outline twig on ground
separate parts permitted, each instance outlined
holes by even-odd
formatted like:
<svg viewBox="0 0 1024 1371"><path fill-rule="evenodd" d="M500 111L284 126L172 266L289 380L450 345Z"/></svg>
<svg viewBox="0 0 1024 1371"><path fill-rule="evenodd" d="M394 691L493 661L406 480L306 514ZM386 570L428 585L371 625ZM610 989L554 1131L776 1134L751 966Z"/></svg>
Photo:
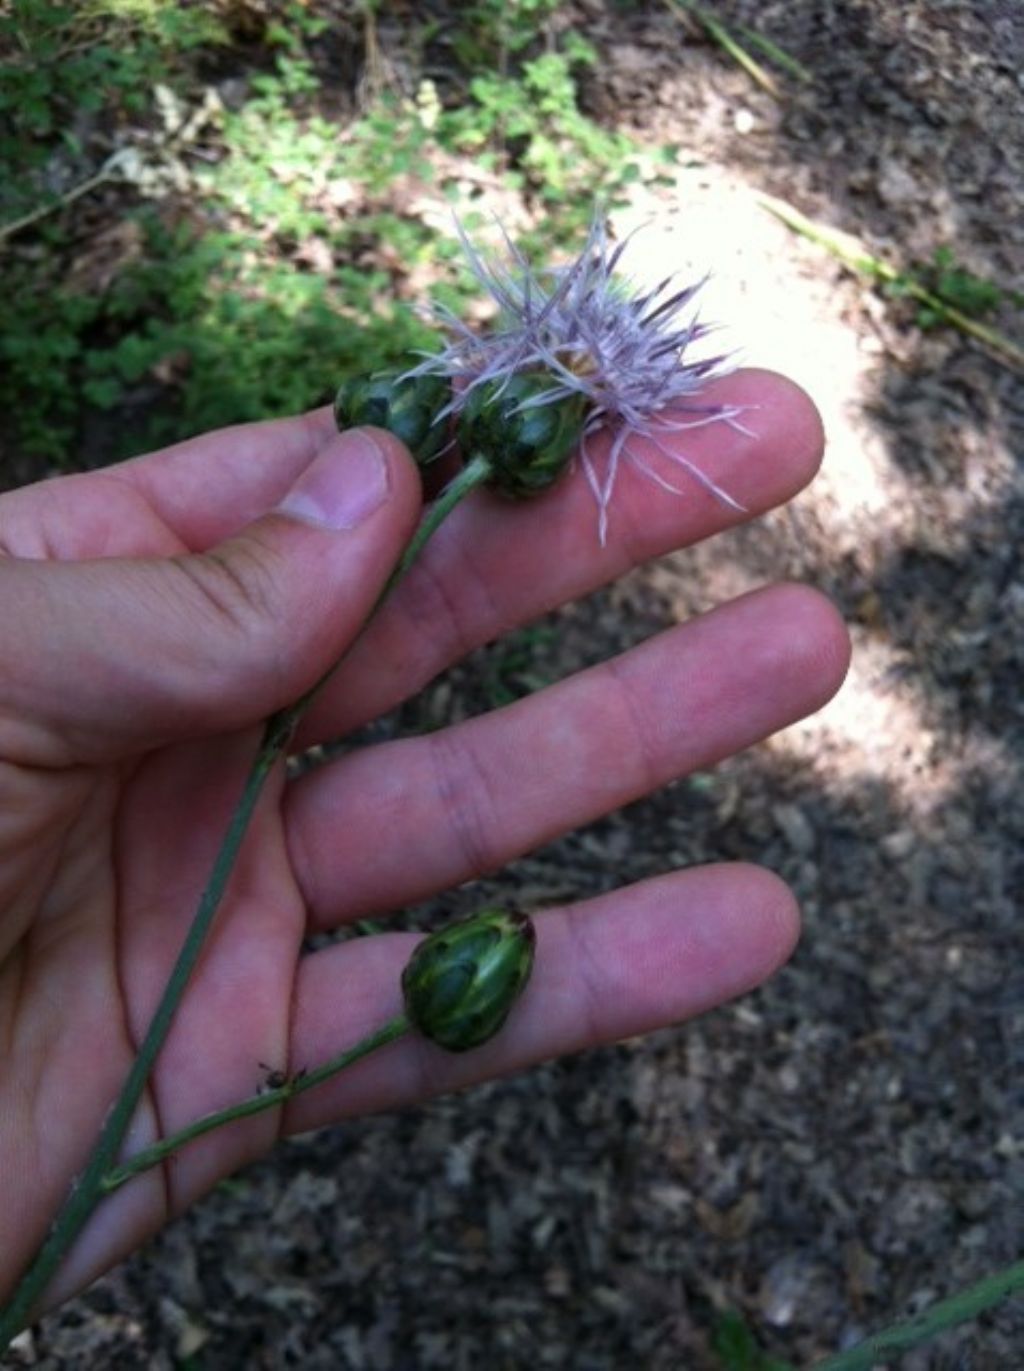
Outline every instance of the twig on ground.
<svg viewBox="0 0 1024 1371"><path fill-rule="evenodd" d="M775 78L733 35L718 18L693 0L666 0L669 9L676 13L686 13L693 16L716 43L743 68L754 81L776 100L783 100L784 94ZM742 26L742 32L748 43L758 48L792 75L805 82L812 80L811 72L778 46L746 26Z"/></svg>
<svg viewBox="0 0 1024 1371"><path fill-rule="evenodd" d="M118 179L124 150L115 153L103 163L99 170L50 202L40 206L8 224L0 225L0 244L51 214L66 207L106 182Z"/></svg>
<svg viewBox="0 0 1024 1371"><path fill-rule="evenodd" d="M948 304L913 277L869 252L855 235L815 223L785 201L769 196L759 196L759 204L801 236L823 248L852 271L872 277L877 282L898 285L904 292L928 307L937 316L984 346L1003 364L1024 374L1024 350L996 330L981 323Z"/></svg>
<svg viewBox="0 0 1024 1371"><path fill-rule="evenodd" d="M915 1317L892 1325L855 1346L816 1365L812 1371L867 1371L881 1361L889 1362L892 1357L932 1338L942 1331L976 1317L1011 1295L1024 1290L1024 1261L1020 1261L939 1302Z"/></svg>

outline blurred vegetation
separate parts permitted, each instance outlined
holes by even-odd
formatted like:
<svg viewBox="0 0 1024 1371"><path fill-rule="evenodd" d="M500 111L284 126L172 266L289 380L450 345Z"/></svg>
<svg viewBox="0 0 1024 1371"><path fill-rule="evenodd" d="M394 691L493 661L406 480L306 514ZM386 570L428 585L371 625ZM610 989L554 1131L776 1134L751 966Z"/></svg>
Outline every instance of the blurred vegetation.
<svg viewBox="0 0 1024 1371"><path fill-rule="evenodd" d="M752 1330L742 1314L735 1310L728 1310L720 1315L713 1331L712 1346L723 1371L796 1371L791 1363L768 1356L760 1347Z"/></svg>
<svg viewBox="0 0 1024 1371"><path fill-rule="evenodd" d="M1024 306L1024 295L1005 288L999 283L976 275L957 262L953 249L945 244L935 250L931 261L921 269L918 280L939 300L941 306L956 310L973 319L981 319L993 315L1005 301L1019 308ZM917 310L916 321L919 327L926 330L944 321L941 307L922 303ZM904 279L891 288L893 295L911 293Z"/></svg>
<svg viewBox="0 0 1024 1371"><path fill-rule="evenodd" d="M572 249L598 203L615 204L636 180L670 175L676 149L642 149L586 112L586 75L598 58L562 0L474 0L470 3L419 5L409 0L89 0L0 0L0 236L5 308L0 319L0 438L40 469L92 464L231 422L293 412L329 399L340 380L432 345L420 308L432 297L460 311L471 305L452 216L493 237L492 209L533 254ZM854 261L894 294L914 297L916 327L957 326L1018 367L1021 352L981 321L1010 296L999 284L973 276L943 247L923 269L903 269L858 252ZM783 51L746 29L741 39L791 76L806 76ZM670 0L669 8L719 32L722 26L705 7ZM787 223L832 242L788 206Z"/></svg>
<svg viewBox="0 0 1024 1371"><path fill-rule="evenodd" d="M6 307L0 327L0 410L4 436L18 451L57 469L107 459L227 423L297 411L328 399L341 378L430 346L431 334L417 310L429 296L460 309L470 286L458 276L453 210L471 230L483 220L476 203L516 210L516 235L536 252L571 246L591 216L596 197L612 203L635 178L658 176L658 162L583 112L579 83L597 54L559 15L560 0L483 0L453 7L443 23L425 7L374 0L270 4L265 0L209 0L182 8L175 0L93 0L63 7L44 0L15 0L0 12L0 236ZM394 72L380 37L384 24L402 25L401 74Z"/></svg>

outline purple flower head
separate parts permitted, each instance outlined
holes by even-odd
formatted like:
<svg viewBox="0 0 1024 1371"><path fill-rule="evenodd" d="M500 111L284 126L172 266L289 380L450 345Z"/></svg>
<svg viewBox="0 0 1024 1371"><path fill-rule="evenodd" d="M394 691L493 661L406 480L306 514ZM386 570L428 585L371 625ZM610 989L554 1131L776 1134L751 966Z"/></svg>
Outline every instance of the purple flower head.
<svg viewBox="0 0 1024 1371"><path fill-rule="evenodd" d="M472 272L500 308L491 330L477 334L444 307L435 307L435 316L449 334L448 346L416 367L410 375L443 375L457 386L447 410L458 415L477 386L503 383L524 372L544 376L549 385L527 405L556 404L570 397L583 397L586 404L579 459L598 505L600 539L606 540L609 507L621 463L625 459L664 489L682 493L630 443L644 437L670 466L683 469L733 509L744 508L666 441L666 436L720 421L746 433L737 419L744 407L698 402L705 382L728 371L726 355L686 362L686 350L712 331L688 310L704 280L677 289L671 277L649 290L615 273L629 240L612 247L601 221L595 220L580 255L566 267L534 269L506 235L507 260L485 257L474 248L459 225L459 233ZM590 440L602 428L614 435L600 465Z"/></svg>

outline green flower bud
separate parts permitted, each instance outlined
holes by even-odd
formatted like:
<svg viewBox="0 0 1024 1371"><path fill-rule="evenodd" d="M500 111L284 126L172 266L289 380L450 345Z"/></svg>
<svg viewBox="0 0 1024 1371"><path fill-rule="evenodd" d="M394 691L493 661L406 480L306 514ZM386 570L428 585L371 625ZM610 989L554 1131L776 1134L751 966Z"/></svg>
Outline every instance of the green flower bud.
<svg viewBox="0 0 1024 1371"><path fill-rule="evenodd" d="M489 484L503 494L516 498L530 497L552 485L564 471L581 437L585 407L584 399L577 394L549 404L520 408L524 402L544 394L552 386L541 375L519 374L504 382L489 382L473 388L459 416L458 439L464 458L482 456L490 462L494 473Z"/></svg>
<svg viewBox="0 0 1024 1371"><path fill-rule="evenodd" d="M437 416L451 398L448 382L439 376L403 377L403 373L393 370L376 372L368 378L351 378L342 384L335 399L334 416L339 430L362 425L381 427L395 434L409 449L420 466L426 465L438 456L448 441L448 426L445 420L438 421Z"/></svg>
<svg viewBox="0 0 1024 1371"><path fill-rule="evenodd" d="M520 913L493 908L434 932L417 946L401 977L407 1017L422 1034L451 1052L465 1051L483 1043L499 1031L530 976L534 955L535 933L531 919Z"/></svg>

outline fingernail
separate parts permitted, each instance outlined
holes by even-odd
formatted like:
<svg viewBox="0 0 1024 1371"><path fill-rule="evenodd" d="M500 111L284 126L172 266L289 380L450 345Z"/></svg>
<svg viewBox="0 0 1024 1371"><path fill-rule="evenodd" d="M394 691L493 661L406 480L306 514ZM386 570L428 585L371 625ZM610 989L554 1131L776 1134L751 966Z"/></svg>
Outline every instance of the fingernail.
<svg viewBox="0 0 1024 1371"><path fill-rule="evenodd" d="M387 464L383 452L368 432L353 428L337 436L303 473L278 506L278 512L335 530L352 530L361 524L387 500L390 487Z"/></svg>

